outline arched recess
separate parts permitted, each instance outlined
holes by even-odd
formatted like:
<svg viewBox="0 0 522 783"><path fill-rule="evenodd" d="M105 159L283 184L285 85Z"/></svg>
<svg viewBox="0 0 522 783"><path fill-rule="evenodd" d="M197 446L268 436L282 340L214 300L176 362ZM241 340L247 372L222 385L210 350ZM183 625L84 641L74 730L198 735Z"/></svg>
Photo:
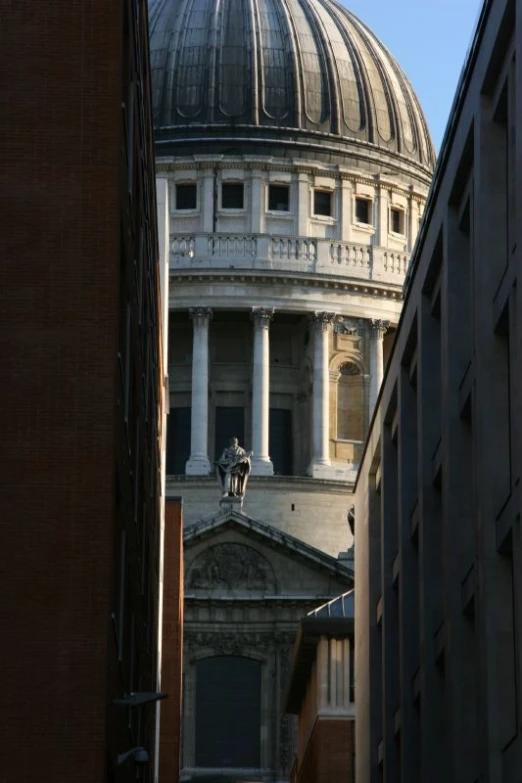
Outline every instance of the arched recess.
<svg viewBox="0 0 522 783"><path fill-rule="evenodd" d="M262 665L260 660L239 655L217 655L198 659L195 663L196 668L195 716L196 720L195 737L195 766L203 768L259 768L261 764L261 731Z"/></svg>
<svg viewBox="0 0 522 783"><path fill-rule="evenodd" d="M364 440L364 425L365 399L364 378L360 365L351 359L344 359L338 367L336 418L337 422L337 429L336 436L338 440L360 441Z"/></svg>

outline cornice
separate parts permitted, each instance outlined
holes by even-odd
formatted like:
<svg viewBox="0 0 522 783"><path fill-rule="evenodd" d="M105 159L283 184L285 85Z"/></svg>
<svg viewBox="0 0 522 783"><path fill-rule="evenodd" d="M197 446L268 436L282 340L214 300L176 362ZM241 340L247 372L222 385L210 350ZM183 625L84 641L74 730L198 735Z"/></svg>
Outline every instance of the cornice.
<svg viewBox="0 0 522 783"><path fill-rule="evenodd" d="M317 275L312 276L296 273L289 274L285 272L278 273L271 271L267 274L253 273L246 271L230 273L226 270L213 270L209 271L201 269L196 271L190 270L170 270L169 281L174 285L188 283L250 283L262 285L290 285L341 291L345 291L373 298L384 298L402 301L402 285L396 285L371 281L364 281L331 276L323 278Z"/></svg>

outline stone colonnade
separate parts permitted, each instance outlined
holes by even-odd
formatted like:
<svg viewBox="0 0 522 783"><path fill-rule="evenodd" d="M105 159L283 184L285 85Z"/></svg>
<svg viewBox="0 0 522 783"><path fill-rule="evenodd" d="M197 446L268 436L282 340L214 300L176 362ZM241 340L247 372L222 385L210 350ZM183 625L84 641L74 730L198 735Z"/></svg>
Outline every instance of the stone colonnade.
<svg viewBox="0 0 522 783"><path fill-rule="evenodd" d="M252 475L266 476L273 475L273 466L269 453L269 394L270 390L269 361L270 350L269 327L275 311L271 308L252 308L251 315L253 323L252 455ZM191 451L186 467L186 475L207 475L211 468L208 453L209 326L212 316L211 308L199 307L189 311L193 324ZM330 415L329 402L329 336L337 314L330 312L311 313L314 337L313 354L312 456L308 472L310 476L317 478L329 478L328 470L331 464L329 450ZM381 320L369 320L370 334L370 385L369 394L370 418L373 412L383 377L383 338L389 324Z"/></svg>

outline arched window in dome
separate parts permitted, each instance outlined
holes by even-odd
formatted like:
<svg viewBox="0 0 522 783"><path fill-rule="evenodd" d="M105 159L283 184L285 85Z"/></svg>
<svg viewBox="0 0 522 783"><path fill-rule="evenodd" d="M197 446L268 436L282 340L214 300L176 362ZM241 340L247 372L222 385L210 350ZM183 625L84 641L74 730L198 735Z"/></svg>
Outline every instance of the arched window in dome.
<svg viewBox="0 0 522 783"><path fill-rule="evenodd" d="M363 423L364 397L363 376L358 366L353 361L347 361L339 366L337 397L337 439L342 440L363 441Z"/></svg>

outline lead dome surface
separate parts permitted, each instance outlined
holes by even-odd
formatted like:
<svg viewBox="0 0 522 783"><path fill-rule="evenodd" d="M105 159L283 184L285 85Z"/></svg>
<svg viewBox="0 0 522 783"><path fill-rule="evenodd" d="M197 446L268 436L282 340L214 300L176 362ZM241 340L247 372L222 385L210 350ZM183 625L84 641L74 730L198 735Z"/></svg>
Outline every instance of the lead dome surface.
<svg viewBox="0 0 522 783"><path fill-rule="evenodd" d="M150 0L151 57L155 134L159 143L220 142L224 153L238 149L245 140L261 145L280 144L279 154L288 154L284 148L331 148L333 154L351 152L363 147L400 155L430 173L436 158L428 129L416 95L399 65L375 35L345 7L331 0Z"/></svg>

